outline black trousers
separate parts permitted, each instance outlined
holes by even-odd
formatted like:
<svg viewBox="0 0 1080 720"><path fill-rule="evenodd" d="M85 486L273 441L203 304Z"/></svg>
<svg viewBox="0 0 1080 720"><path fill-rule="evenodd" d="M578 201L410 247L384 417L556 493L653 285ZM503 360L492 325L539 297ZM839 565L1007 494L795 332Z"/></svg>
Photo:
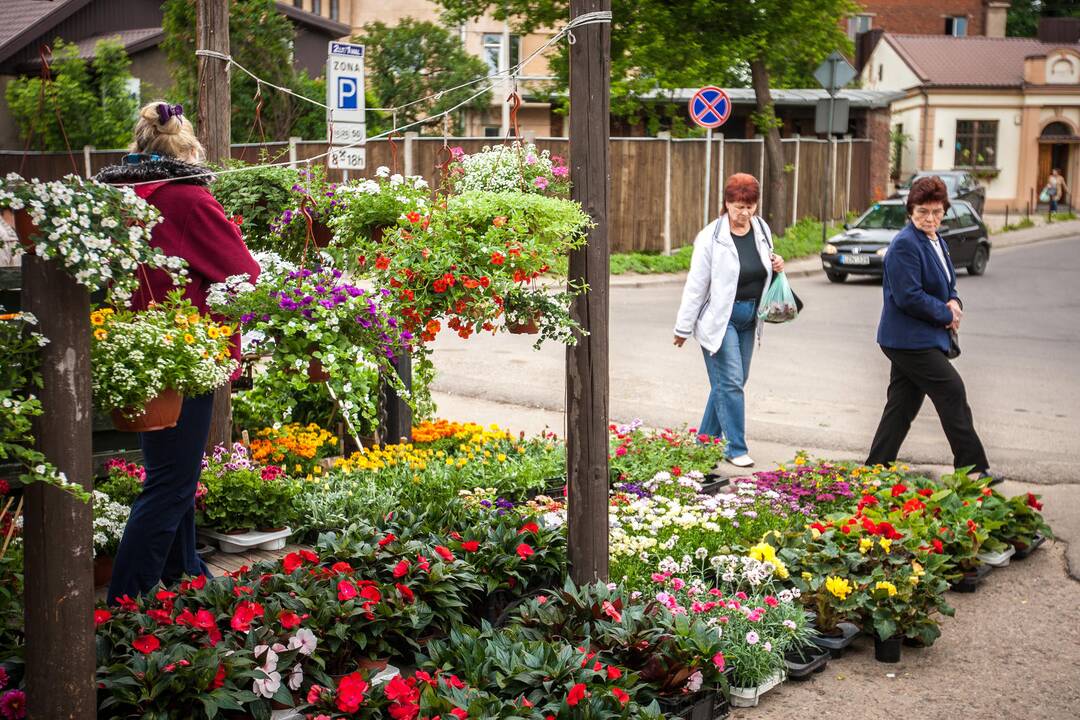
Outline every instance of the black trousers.
<svg viewBox="0 0 1080 720"><path fill-rule="evenodd" d="M194 500L204 451L209 433L213 404L213 392L204 395L184 398L180 417L176 427L139 434L146 470L144 487L134 502L115 560L108 592L108 603L113 604L123 595L134 597L146 593L162 581L167 584L177 581L184 575L212 575L196 550L196 537Z"/></svg>
<svg viewBox="0 0 1080 720"><path fill-rule="evenodd" d="M953 453L955 468L972 467L974 471L982 472L988 470L989 464L982 444L974 429L972 413L967 401L965 387L962 379L944 353L937 349L917 350L904 350L884 348L881 349L891 362L891 371L886 404L867 461L868 465L880 464L887 465L896 460L901 446L922 405L925 396L929 396L935 408Z"/></svg>

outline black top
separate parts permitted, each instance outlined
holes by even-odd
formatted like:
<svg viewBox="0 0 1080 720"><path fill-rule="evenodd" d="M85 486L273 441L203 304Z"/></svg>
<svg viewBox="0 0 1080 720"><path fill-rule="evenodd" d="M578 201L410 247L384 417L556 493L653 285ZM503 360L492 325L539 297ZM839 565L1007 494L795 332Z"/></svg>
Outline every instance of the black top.
<svg viewBox="0 0 1080 720"><path fill-rule="evenodd" d="M738 235L733 232L732 237L738 253L740 262L740 270L735 300L759 300L764 290L764 286L767 276L767 271L761 260L752 228L742 235Z"/></svg>

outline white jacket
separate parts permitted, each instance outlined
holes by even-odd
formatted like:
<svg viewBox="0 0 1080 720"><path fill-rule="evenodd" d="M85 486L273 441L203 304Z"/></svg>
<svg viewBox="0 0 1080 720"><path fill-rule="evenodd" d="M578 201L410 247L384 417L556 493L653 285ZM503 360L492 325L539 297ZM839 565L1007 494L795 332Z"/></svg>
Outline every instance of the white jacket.
<svg viewBox="0 0 1080 720"><path fill-rule="evenodd" d="M694 336L700 345L712 354L719 350L732 312L740 270L740 262L737 249L731 235L727 214L705 227L695 238L690 270L684 288L674 330L675 335L682 337ZM771 284L773 272L771 258L772 249L771 232L763 219L756 217L750 221L762 262L767 272L763 293ZM756 326L760 334L761 320Z"/></svg>

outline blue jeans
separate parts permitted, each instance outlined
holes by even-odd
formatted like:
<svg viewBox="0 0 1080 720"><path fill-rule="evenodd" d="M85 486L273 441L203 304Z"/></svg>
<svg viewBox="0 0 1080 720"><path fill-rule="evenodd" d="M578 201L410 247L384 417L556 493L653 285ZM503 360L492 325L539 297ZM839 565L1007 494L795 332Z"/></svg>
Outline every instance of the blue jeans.
<svg viewBox="0 0 1080 720"><path fill-rule="evenodd" d="M703 349L706 367L711 389L699 432L714 437L723 435L727 441L727 453L729 457L737 457L748 453L745 435L745 406L744 387L748 379L755 337L757 303L753 300L736 300L720 349L714 355Z"/></svg>
<svg viewBox="0 0 1080 720"><path fill-rule="evenodd" d="M108 603L115 604L117 598L127 594L133 598L146 593L162 581L169 585L184 575L212 575L196 549L196 537L194 500L204 451L209 434L213 404L213 392L201 396L185 397L176 427L139 434L146 472L144 487L134 502L115 560L108 593Z"/></svg>

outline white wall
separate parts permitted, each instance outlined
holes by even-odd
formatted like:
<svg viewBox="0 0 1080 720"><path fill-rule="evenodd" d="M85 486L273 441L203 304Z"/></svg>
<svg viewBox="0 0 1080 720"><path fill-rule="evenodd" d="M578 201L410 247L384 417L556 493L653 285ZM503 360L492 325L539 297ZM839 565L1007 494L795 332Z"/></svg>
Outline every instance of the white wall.
<svg viewBox="0 0 1080 720"><path fill-rule="evenodd" d="M900 56L885 37L879 41L863 69L861 74L862 88L872 90L905 90L921 85L920 79Z"/></svg>

